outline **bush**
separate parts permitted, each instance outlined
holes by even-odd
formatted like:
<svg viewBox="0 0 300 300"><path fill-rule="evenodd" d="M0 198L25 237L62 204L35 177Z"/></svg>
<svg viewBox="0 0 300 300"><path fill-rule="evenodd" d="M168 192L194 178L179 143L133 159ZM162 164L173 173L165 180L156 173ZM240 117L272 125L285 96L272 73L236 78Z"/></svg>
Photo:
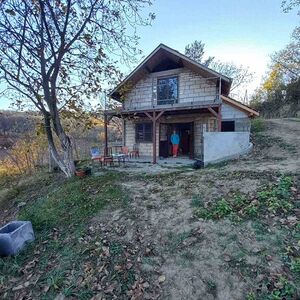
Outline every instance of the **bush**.
<svg viewBox="0 0 300 300"><path fill-rule="evenodd" d="M265 130L265 120L262 118L256 118L251 121L251 132L254 133L261 132Z"/></svg>

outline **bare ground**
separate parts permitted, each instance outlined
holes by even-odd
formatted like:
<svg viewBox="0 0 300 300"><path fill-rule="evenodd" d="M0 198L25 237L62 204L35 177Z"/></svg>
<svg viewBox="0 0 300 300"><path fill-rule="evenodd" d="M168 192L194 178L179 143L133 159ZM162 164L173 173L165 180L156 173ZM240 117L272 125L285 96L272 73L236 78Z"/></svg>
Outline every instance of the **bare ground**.
<svg viewBox="0 0 300 300"><path fill-rule="evenodd" d="M300 299L299 292L300 263L297 277L291 270L289 261L300 256L298 241L300 237L299 229L300 205L299 177L300 161L300 122L285 120L266 121L267 129L253 137L254 153L241 159L198 170L187 168L169 168L158 166L127 167L118 169L124 176L121 184L125 194L129 196L127 205L116 209L106 209L91 220L88 225L90 231L86 239L93 243L100 238L102 243L121 245L135 255L128 256L128 269L132 268L139 277L128 293L121 298L114 296L114 285L108 293L100 289L98 293L93 299L130 299L134 300L145 299L218 299L222 300L241 299ZM267 210L260 217L243 218L244 212L237 211L233 217L203 218L195 214L195 203L201 202L205 207L211 207L222 198L232 201L237 194L250 200L251 205L257 203L259 192L278 184L283 175L290 175L294 181L291 189L293 208L283 213L273 213ZM63 291L55 288L59 299L69 298L77 300L76 296L63 296ZM4 217L15 216L16 212L7 212ZM23 284L27 279L23 278L17 284ZM16 293L14 299L21 299L20 295ZM94 276L98 276L102 270L95 272ZM293 292L287 282L293 284ZM112 268L117 270L121 266L116 265ZM103 170L95 174L101 176ZM88 260L83 264L93 264ZM42 292L46 300L47 292ZM40 260L44 255L38 254ZM88 299L87 296L77 298Z"/></svg>
<svg viewBox="0 0 300 300"><path fill-rule="evenodd" d="M147 273L146 277L154 279L160 275L165 276L160 293L161 299L244 299L261 288L261 282L269 276L282 272L284 266L280 259L281 246L275 239L282 238L273 226L274 218L269 220L270 224L269 231L261 236L257 232L257 221L248 220L237 225L229 219L215 220L206 220L195 218L191 204L193 197L199 197L208 203L235 193L239 193L255 198L258 191L262 189L265 184L276 182L280 174L290 174L297 175L300 168L300 122L284 120L273 120L267 122L267 130L254 140L255 150L251 155L245 158L225 164L197 171L192 170L176 171L166 176L162 175L154 175L150 169L150 175L133 176L123 185L130 195L130 202L127 211L112 212L105 216L106 221L125 225L127 233L124 239L133 242L137 239L137 232L143 235L142 244L152 248L152 254L143 260L142 269ZM95 223L104 221L100 215ZM270 261L266 261L266 257L271 257Z"/></svg>

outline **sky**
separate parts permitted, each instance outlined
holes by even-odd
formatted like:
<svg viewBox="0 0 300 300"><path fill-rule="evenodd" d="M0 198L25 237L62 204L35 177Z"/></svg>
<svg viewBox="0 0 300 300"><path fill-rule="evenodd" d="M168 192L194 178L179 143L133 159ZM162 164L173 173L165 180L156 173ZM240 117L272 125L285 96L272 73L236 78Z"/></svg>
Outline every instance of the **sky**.
<svg viewBox="0 0 300 300"><path fill-rule="evenodd" d="M146 27L139 30L140 36L140 47L147 56L160 42L183 53L186 45L196 40L204 41L207 56L214 56L217 60L234 62L235 64L248 66L255 75L252 82L247 85L248 94L253 93L254 89L258 87L270 61L270 54L281 49L289 42L292 31L299 23L300 19L296 9L288 13L284 13L281 8L281 0L211 0L207 1L197 0L156 0L151 8L156 15L156 19L151 27Z"/></svg>
<svg viewBox="0 0 300 300"><path fill-rule="evenodd" d="M295 10L284 14L281 8L281 0L211 0L207 1L199 0L154 0L153 5L144 12L150 11L156 13L156 18L151 26L139 28L138 33L141 38L139 47L145 56L152 52L161 42L183 53L185 46L195 40L201 40L205 45L207 56L214 56L217 60L234 62L235 64L247 66L255 73L253 81L247 87L249 96L260 83L262 78L266 71L270 54L283 48L290 40L290 36L295 26L299 25L300 18ZM2 98L0 102L0 109L8 109L9 101ZM129 68L120 67L129 73Z"/></svg>

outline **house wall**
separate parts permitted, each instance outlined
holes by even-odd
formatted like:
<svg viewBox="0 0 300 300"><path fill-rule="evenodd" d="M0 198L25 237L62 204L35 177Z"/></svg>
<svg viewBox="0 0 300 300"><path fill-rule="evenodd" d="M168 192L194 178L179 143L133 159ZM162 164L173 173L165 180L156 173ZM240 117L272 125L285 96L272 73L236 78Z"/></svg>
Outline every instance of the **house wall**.
<svg viewBox="0 0 300 300"><path fill-rule="evenodd" d="M223 102L221 111L222 113L222 120L227 121L235 121L235 131L238 132L249 132L250 130L250 120L247 114L244 112L229 104Z"/></svg>
<svg viewBox="0 0 300 300"><path fill-rule="evenodd" d="M217 130L217 120L209 115L190 114L192 115L166 116L168 117L162 116L160 119L160 123L187 123L194 122L194 153L195 157L201 157L203 150L203 132L212 132ZM136 144L138 145L140 154L142 156L153 156L152 148L153 146L152 142L142 143L136 143L135 138L135 123L149 122L149 119L145 118L141 118L137 120L126 120L125 123L124 145L128 147L131 151L133 149L133 145ZM164 139L164 135L165 135L163 131L159 132L160 127L157 123L157 129L156 134L157 138L156 151L158 157L159 155L159 141Z"/></svg>
<svg viewBox="0 0 300 300"><path fill-rule="evenodd" d="M145 108L157 104L157 79L161 77L174 75L178 76L178 84L179 88L178 101L180 103L197 102L199 101L204 102L215 101L217 96L218 90L215 82L206 80L198 74L186 68L181 68L159 72L151 73L147 74L130 89L125 98L124 104L125 108Z"/></svg>
<svg viewBox="0 0 300 300"><path fill-rule="evenodd" d="M216 163L230 159L237 158L238 156L246 154L251 151L252 145L249 140L250 134L249 132L205 132L203 136L203 160L205 165L212 163Z"/></svg>

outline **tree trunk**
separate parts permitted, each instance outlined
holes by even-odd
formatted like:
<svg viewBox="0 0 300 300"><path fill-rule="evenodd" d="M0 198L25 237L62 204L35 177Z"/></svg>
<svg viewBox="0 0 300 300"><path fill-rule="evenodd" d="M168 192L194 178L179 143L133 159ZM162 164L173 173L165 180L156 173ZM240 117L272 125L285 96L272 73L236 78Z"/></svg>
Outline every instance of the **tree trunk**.
<svg viewBox="0 0 300 300"><path fill-rule="evenodd" d="M54 142L50 119L51 119L50 114L44 116L45 128L47 136L49 147L50 154L57 165L68 178L72 177L74 175L75 171L75 165L74 163L72 145L70 139L64 132L61 126L60 127L60 134L58 135L56 130L56 133L60 141L63 152L62 158L59 154L57 150Z"/></svg>

